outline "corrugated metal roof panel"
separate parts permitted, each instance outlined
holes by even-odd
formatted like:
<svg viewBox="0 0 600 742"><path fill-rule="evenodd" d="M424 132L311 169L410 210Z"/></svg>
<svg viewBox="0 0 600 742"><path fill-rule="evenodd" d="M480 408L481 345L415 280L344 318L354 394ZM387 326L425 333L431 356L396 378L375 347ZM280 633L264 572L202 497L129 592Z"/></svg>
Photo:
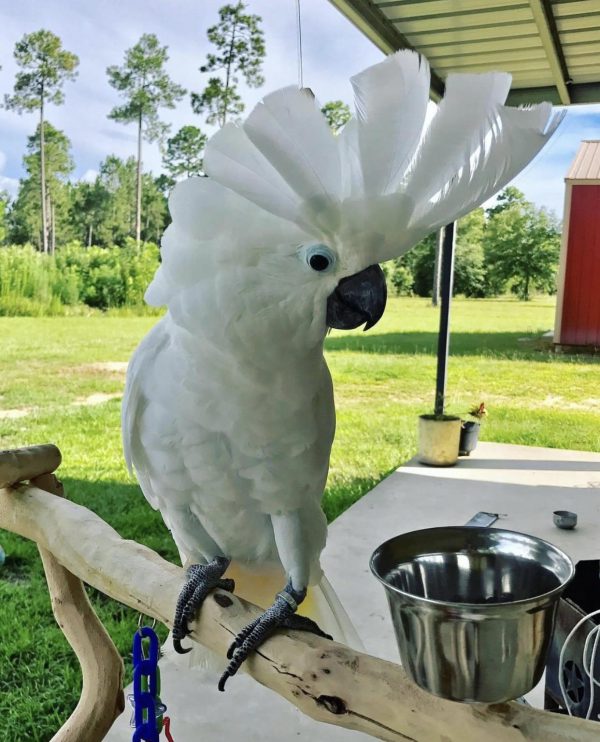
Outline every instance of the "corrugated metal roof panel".
<svg viewBox="0 0 600 742"><path fill-rule="evenodd" d="M330 0L387 54L392 49L411 47L427 55L432 69L432 92L437 98L442 94L445 76L453 71L507 70L513 74L513 83L508 103L530 103L542 100L565 104L600 102L600 0Z"/></svg>
<svg viewBox="0 0 600 742"><path fill-rule="evenodd" d="M566 177L567 180L600 180L600 140L590 140L582 142L576 156Z"/></svg>

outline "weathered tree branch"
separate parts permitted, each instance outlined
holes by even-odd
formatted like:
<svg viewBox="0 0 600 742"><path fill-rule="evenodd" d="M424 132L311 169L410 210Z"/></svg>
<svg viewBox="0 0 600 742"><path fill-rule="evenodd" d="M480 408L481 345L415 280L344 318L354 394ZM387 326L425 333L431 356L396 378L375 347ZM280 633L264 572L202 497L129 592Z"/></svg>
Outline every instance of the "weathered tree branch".
<svg viewBox="0 0 600 742"><path fill-rule="evenodd" d="M58 448L52 444L45 444L17 449L0 451L0 488L12 485L18 482L32 479L43 474L52 473L61 465L61 454Z"/></svg>
<svg viewBox="0 0 600 742"><path fill-rule="evenodd" d="M39 550L47 580L53 612L57 622L78 658L82 672L82 690L79 702L70 717L53 738L51 742L100 742L106 735L115 720L124 709L123 680L123 662L110 637L93 610L81 581L60 564L51 552L39 545ZM32 484L47 492L62 496L62 485L53 474L44 474L32 480Z"/></svg>
<svg viewBox="0 0 600 742"><path fill-rule="evenodd" d="M429 695L410 682L399 666L307 634L291 632L273 637L243 666L257 681L277 692L313 718L364 732L384 740L422 742L483 742L597 742L598 724L536 710L513 703L488 706L457 704ZM140 544L122 539L115 530L87 509L31 486L0 490L0 526L36 541L76 576L117 600L170 626L177 596L183 580L183 571ZM251 619L259 615L259 609L227 593L218 590L204 604L200 617L192 626L191 638L224 655L233 636Z"/></svg>
<svg viewBox="0 0 600 742"><path fill-rule="evenodd" d="M384 740L418 742L597 742L598 724L541 711L513 703L488 706L452 703L427 694L408 680L401 667L305 633L290 632L271 637L243 667L256 680L284 697L314 719L357 730ZM88 603L81 584L74 575L117 600L170 626L184 571L137 542L123 540L115 530L89 510L32 485L0 488L0 526L37 542L44 561L56 616L83 665L84 691L75 713L54 739L59 742L82 739L69 724L88 709L96 693L102 694L102 704L114 718L121 708L122 697L119 692L122 666L112 643ZM216 590L204 605L189 637L224 655L234 635L261 610L229 593ZM4 485L34 477L59 465L61 453L50 445L0 453L0 482ZM45 477L36 482L45 490L58 488L56 482ZM107 723L107 716L94 728L100 736ZM96 740L87 729L85 739Z"/></svg>

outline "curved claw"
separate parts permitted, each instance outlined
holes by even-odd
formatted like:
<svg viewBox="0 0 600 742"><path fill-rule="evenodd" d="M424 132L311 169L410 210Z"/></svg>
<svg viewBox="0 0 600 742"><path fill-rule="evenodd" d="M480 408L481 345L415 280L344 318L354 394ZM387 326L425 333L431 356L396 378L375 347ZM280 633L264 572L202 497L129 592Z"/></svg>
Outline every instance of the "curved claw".
<svg viewBox="0 0 600 742"><path fill-rule="evenodd" d="M236 641L235 641L230 644L226 654L227 659L231 660L238 646Z"/></svg>
<svg viewBox="0 0 600 742"><path fill-rule="evenodd" d="M232 675L226 670L221 677L218 683L218 690L222 692L224 692L225 688L225 684L228 678Z"/></svg>
<svg viewBox="0 0 600 742"><path fill-rule="evenodd" d="M185 654L191 652L193 647L183 648L181 644L181 640L179 639L175 639L174 637L173 642L173 646L175 651L180 654Z"/></svg>

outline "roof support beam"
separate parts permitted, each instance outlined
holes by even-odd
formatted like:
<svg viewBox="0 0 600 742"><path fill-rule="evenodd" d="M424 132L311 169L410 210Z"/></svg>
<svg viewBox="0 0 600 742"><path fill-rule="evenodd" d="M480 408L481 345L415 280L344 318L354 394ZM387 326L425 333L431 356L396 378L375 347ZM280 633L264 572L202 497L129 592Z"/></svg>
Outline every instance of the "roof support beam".
<svg viewBox="0 0 600 742"><path fill-rule="evenodd" d="M544 49L553 75L560 100L563 105L569 105L571 101L567 85L571 81L562 49L558 32L549 0L529 0L533 16L539 31L541 41Z"/></svg>
<svg viewBox="0 0 600 742"><path fill-rule="evenodd" d="M344 15L385 54L389 54L401 49L414 49L403 34L399 32L376 5L370 0L329 0L333 5ZM444 82L435 71L431 70L431 95L437 101L443 96L444 90Z"/></svg>

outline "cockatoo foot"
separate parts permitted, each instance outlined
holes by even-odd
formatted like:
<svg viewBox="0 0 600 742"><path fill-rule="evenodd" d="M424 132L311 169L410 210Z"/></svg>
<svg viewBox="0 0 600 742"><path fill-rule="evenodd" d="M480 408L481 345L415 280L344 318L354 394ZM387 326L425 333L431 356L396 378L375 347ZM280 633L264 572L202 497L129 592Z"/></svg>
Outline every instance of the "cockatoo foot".
<svg viewBox="0 0 600 742"><path fill-rule="evenodd" d="M173 626L173 645L176 652L183 654L191 651L191 647L184 649L181 645L181 640L190 633L188 626L188 622L193 619L210 591L216 588L220 588L232 592L234 588L234 580L221 578L229 565L230 561L224 557L217 557L207 565L198 564L190 565L186 573L186 580L177 601Z"/></svg>
<svg viewBox="0 0 600 742"><path fill-rule="evenodd" d="M306 589L299 591L293 589L290 582L283 591L277 595L274 604L270 607L258 618L245 627L237 636L228 651L227 657L230 661L218 684L219 691L224 691L227 679L235 674L246 659L254 651L270 636L279 628L308 631L329 639L333 638L322 631L316 623L307 617L296 615L297 608L306 596Z"/></svg>

